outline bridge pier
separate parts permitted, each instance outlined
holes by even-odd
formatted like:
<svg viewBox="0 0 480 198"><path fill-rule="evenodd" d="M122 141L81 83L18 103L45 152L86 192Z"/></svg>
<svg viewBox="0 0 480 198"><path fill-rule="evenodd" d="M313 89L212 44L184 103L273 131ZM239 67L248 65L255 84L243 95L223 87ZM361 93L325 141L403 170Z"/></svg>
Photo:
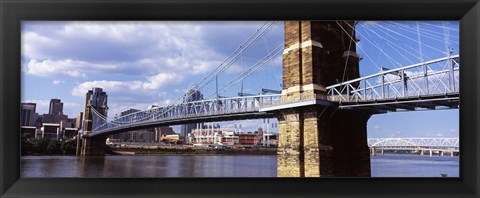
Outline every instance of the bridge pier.
<svg viewBox="0 0 480 198"><path fill-rule="evenodd" d="M106 142L107 136L100 135L87 137L85 136L91 134L94 127L94 121L95 119L93 115L95 111L106 117L107 115L107 95L102 88L94 88L87 92L85 96L85 100L83 124L83 136L80 140L82 145L79 148L77 144L77 155L85 156L94 155L106 155ZM98 117L97 120L98 123Z"/></svg>
<svg viewBox="0 0 480 198"><path fill-rule="evenodd" d="M277 172L279 177L287 177L356 176L370 176L370 155L367 143L366 124L372 113L364 111L346 110L325 104L317 105L303 105L302 101L325 101L327 97L325 87L343 80L353 79L359 77L359 71L358 64L359 58L356 53L355 42L350 42L351 38L355 38L354 22L316 21L285 21L285 47L283 55L283 89L281 99L282 103L298 105L288 105L278 111L279 131L278 167Z"/></svg>
<svg viewBox="0 0 480 198"><path fill-rule="evenodd" d="M367 145L366 124L370 115L366 113L345 111L327 107L322 110L311 107L297 110L292 110L288 113L284 113L279 119L279 134L280 132L278 155L278 176L283 177L308 177L331 176L370 176L370 150ZM345 124L345 118L350 121Z"/></svg>
<svg viewBox="0 0 480 198"><path fill-rule="evenodd" d="M96 137L86 138L82 139L81 152L81 156L104 155L106 154L106 141L107 137L105 136L98 136Z"/></svg>

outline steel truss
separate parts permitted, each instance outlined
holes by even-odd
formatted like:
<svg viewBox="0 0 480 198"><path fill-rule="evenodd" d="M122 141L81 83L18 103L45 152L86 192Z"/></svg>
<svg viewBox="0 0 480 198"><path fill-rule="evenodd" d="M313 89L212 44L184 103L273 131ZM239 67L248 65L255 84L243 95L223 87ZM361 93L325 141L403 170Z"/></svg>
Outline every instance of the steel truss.
<svg viewBox="0 0 480 198"><path fill-rule="evenodd" d="M418 149L422 148L439 149L451 149L458 150L460 145L459 144L459 138L368 138L368 146L372 148L414 148Z"/></svg>
<svg viewBox="0 0 480 198"><path fill-rule="evenodd" d="M148 110L136 112L109 120L92 108L94 120L92 134L99 133L105 130L128 125L149 122L159 122L184 118L191 118L203 116L215 116L229 114L239 114L252 112L253 113L259 112L259 109L265 106L270 106L279 103L280 95L260 95L258 96L250 96L226 98L221 98L217 99L196 101L185 103L174 104L168 106L155 108Z"/></svg>
<svg viewBox="0 0 480 198"><path fill-rule="evenodd" d="M330 101L337 104L339 108L375 108L383 110L394 111L398 108L409 110L418 110L417 107L434 109L438 106L443 106L447 108L458 108L459 102L459 54L394 69L385 69L378 73L326 87L327 98L318 98L314 95L301 95L297 98L287 97L282 97L278 94L234 97L179 103L137 112L109 120L92 108L93 116L93 129L91 135L99 134L107 130L111 131L117 128L126 128L131 125L138 125L142 123L156 123L182 119L226 115L240 114L244 115L258 113L261 108L272 107L279 107L286 104L303 102L307 105L323 105L319 103L308 103L304 101ZM403 143L413 143L417 145L427 145L420 142L402 139ZM388 139L389 142L399 144L401 140Z"/></svg>
<svg viewBox="0 0 480 198"><path fill-rule="evenodd" d="M333 85L327 87L328 100L338 102L341 108L346 107L379 106L383 104L393 106L393 110L399 107L412 111L416 107L435 109L435 106L444 106L452 108L458 108L459 90L459 55L452 55L450 56L394 69L388 69L382 68L381 72L367 76L352 80ZM401 104L411 104L413 103L424 103L424 106L409 106ZM441 101L447 101L447 103L441 103Z"/></svg>

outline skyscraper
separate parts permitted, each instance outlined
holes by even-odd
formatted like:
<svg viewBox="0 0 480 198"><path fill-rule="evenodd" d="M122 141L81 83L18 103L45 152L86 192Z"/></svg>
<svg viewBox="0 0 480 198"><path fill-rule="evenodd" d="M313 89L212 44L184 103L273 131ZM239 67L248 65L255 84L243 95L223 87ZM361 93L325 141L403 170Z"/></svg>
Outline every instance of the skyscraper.
<svg viewBox="0 0 480 198"><path fill-rule="evenodd" d="M183 102L190 102L194 101L203 100L203 94L199 91L195 85L189 88L183 97ZM197 123L191 123L193 124L189 124L181 125L181 136L184 138L186 138L189 132L190 133L195 128Z"/></svg>
<svg viewBox="0 0 480 198"><path fill-rule="evenodd" d="M49 109L49 114L56 115L63 115L63 104L60 99L51 99Z"/></svg>
<svg viewBox="0 0 480 198"><path fill-rule="evenodd" d="M38 116L36 113L36 103L21 103L21 126L35 126L36 121Z"/></svg>

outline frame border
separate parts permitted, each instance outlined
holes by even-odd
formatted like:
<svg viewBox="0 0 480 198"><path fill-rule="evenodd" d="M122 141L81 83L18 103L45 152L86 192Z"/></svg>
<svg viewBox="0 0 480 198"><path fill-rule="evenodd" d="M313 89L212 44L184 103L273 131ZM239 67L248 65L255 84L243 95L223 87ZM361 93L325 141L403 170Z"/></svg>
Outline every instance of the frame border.
<svg viewBox="0 0 480 198"><path fill-rule="evenodd" d="M0 197L147 197L161 196L192 197L200 196L219 197L287 197L291 196L314 197L412 197L480 197L479 173L480 161L479 156L480 144L478 119L479 121L480 31L480 0L344 0L242 0L143 0L137 1L129 0L0 0ZM460 156L460 178L414 178L243 178L230 179L224 178L52 178L20 178L20 156L19 117L21 72L20 67L20 52L21 20L290 20L296 20L442 20L460 20L460 55L462 60L461 77L460 139L462 144Z"/></svg>

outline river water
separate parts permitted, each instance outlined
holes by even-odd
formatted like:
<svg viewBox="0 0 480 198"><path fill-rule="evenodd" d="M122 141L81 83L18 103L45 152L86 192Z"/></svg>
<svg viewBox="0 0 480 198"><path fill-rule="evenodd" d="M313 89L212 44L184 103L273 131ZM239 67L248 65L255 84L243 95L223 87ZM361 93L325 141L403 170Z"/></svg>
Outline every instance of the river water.
<svg viewBox="0 0 480 198"><path fill-rule="evenodd" d="M62 156L21 156L21 177L277 177L277 155L217 155L215 156L112 156L90 157ZM425 156L402 154L387 154L383 156L379 155L371 157L371 167L372 177L440 177L442 173L446 173L450 177L459 177L459 158L447 156Z"/></svg>

